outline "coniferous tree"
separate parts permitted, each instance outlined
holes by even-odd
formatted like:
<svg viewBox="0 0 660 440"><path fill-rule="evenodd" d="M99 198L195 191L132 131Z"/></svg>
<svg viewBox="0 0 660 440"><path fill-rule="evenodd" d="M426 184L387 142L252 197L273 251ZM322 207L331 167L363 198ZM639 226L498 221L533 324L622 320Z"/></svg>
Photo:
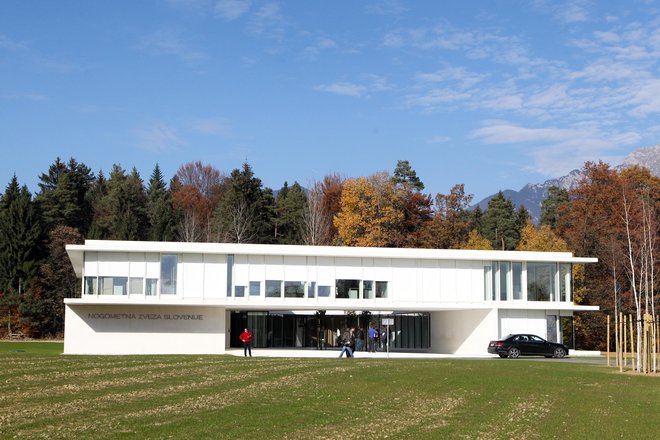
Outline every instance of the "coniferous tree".
<svg viewBox="0 0 660 440"><path fill-rule="evenodd" d="M92 210L93 216L88 235L89 238L96 239L108 239L110 236L111 225L110 227L109 201L107 197L108 192L107 181L102 170L100 170L97 178L90 190L90 199L93 200L92 205Z"/></svg>
<svg viewBox="0 0 660 440"><path fill-rule="evenodd" d="M0 290L5 291L12 289L19 290L19 284L22 289L30 283L37 271L39 262L42 256L42 229L38 210L26 185L19 190L15 174L2 197L0 213Z"/></svg>
<svg viewBox="0 0 660 440"><path fill-rule="evenodd" d="M519 238L519 232L513 205L511 199L505 197L501 191L489 201L487 209L483 215L482 220L482 229L480 232L484 237L490 240L494 249L503 250L514 250Z"/></svg>
<svg viewBox="0 0 660 440"><path fill-rule="evenodd" d="M417 175L415 170L413 170L408 160L398 160L395 169L393 173L392 180L395 184L402 184L413 190L422 191L425 187L423 183Z"/></svg>
<svg viewBox="0 0 660 440"><path fill-rule="evenodd" d="M147 191L148 205L147 203L150 228L149 239L153 241L171 241L175 239L176 233L175 220L175 215L172 203L171 193L166 187L161 171L158 164L156 164L150 179Z"/></svg>
<svg viewBox="0 0 660 440"><path fill-rule="evenodd" d="M273 219L274 199L270 188L263 189L261 180L255 176L249 164L244 162L242 169L234 169L228 179L228 191L221 201L216 211L215 215L221 239L228 242L249 243L271 243L273 239Z"/></svg>
<svg viewBox="0 0 660 440"><path fill-rule="evenodd" d="M304 218L307 202L306 196L301 186L296 181L290 188L286 181L278 193L276 203L275 234L275 239L277 243L288 244L302 244L303 240Z"/></svg>
<svg viewBox="0 0 660 440"><path fill-rule="evenodd" d="M567 190L556 186L551 186L548 191L548 197L542 201L540 223L543 225L547 225L553 230L557 229L561 207L566 205L569 201L569 195Z"/></svg>
<svg viewBox="0 0 660 440"><path fill-rule="evenodd" d="M40 192L37 196L46 229L50 230L59 225L71 226L78 229L82 234L86 234L92 222L93 214L90 191L94 182L94 175L88 167L72 158L65 164L59 158L50 166L48 172L41 175L39 184Z"/></svg>

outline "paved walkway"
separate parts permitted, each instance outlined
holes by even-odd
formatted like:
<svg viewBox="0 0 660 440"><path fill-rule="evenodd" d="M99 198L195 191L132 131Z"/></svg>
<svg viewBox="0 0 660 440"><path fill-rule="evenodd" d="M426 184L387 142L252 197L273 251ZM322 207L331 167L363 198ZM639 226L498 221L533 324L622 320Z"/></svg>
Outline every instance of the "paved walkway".
<svg viewBox="0 0 660 440"><path fill-rule="evenodd" d="M367 358L382 359L386 358L401 359L407 358L414 359L499 359L497 355L485 354L463 355L443 354L420 352L387 352L355 352L355 358ZM335 358L339 356L341 350L337 348L323 350L307 349L284 349L262 348L253 348L252 353L254 357L276 357L299 358ZM585 357L599 356L599 352L589 352L571 351L571 356L565 359ZM231 348L226 351L227 354L235 356L244 356L243 348ZM528 359L536 359L534 356Z"/></svg>

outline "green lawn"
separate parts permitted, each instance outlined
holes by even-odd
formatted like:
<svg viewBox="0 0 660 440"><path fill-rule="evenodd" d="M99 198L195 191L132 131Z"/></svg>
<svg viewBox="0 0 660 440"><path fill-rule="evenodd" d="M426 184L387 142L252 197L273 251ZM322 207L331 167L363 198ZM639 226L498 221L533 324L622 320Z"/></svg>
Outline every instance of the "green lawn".
<svg viewBox="0 0 660 440"><path fill-rule="evenodd" d="M0 438L260 438L320 439L335 438L452 438L507 439L558 438L562 439L657 438L660 431L660 378L617 373L613 368L587 364L498 359L475 361L452 360L312 359L247 358L224 356L63 356L61 343L0 342Z"/></svg>

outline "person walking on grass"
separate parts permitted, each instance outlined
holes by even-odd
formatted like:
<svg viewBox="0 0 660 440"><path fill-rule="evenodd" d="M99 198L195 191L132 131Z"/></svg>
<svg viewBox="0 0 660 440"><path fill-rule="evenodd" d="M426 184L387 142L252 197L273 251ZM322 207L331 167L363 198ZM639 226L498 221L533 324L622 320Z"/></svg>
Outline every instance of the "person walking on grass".
<svg viewBox="0 0 660 440"><path fill-rule="evenodd" d="M253 336L253 335L249 330L248 328L245 328L244 332L239 336L239 339L243 342L244 348L244 356L248 357L248 353L249 351L249 356L252 357L251 351L251 347Z"/></svg>

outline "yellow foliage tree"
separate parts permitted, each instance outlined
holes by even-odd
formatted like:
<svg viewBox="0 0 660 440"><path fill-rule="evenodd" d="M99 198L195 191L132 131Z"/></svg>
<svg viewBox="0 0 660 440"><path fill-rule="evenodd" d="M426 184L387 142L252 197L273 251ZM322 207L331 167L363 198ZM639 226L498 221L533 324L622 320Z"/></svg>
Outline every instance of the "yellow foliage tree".
<svg viewBox="0 0 660 440"><path fill-rule="evenodd" d="M367 178L363 177L345 180L340 205L340 212L334 217L334 224L343 245L352 246L379 247L393 246L397 241L404 215L402 207L402 196L391 179L388 173L379 173Z"/></svg>
<svg viewBox="0 0 660 440"><path fill-rule="evenodd" d="M467 242L464 249L477 250L493 250L492 244L489 239L484 238L477 230L473 230L469 233Z"/></svg>
<svg viewBox="0 0 660 440"><path fill-rule="evenodd" d="M567 252L568 248L567 243L562 239L556 235L548 225L542 225L537 229L529 220L522 231L520 240L516 250L521 251L561 252Z"/></svg>

